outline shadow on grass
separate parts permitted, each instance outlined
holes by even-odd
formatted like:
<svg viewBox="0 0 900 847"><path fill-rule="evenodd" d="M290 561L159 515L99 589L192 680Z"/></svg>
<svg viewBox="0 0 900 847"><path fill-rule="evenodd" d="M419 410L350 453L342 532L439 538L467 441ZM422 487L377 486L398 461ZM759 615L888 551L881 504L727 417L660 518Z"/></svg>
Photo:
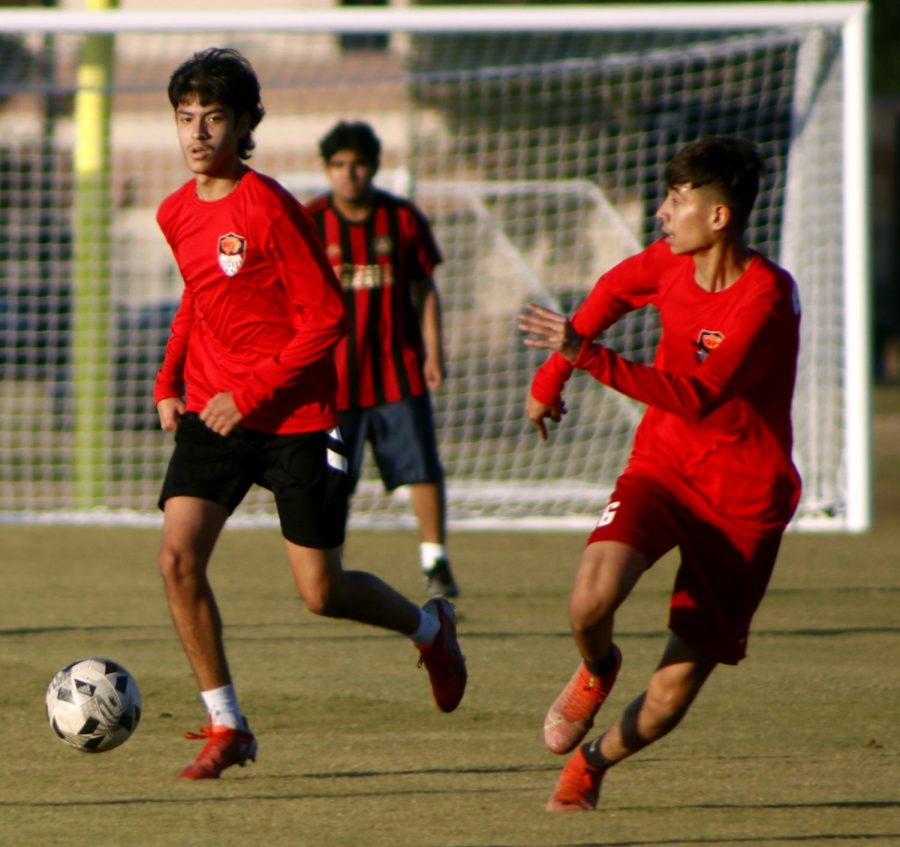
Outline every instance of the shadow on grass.
<svg viewBox="0 0 900 847"><path fill-rule="evenodd" d="M169 631L173 629L171 625L124 625L111 625L61 625L41 627L17 627L0 629L0 638L7 637L72 633L113 632L120 631L162 630Z"/></svg>
<svg viewBox="0 0 900 847"><path fill-rule="evenodd" d="M200 798L195 794L182 797L145 797L94 799L0 801L0 808L52 808L142 805L171 805L204 803L230 803L263 801L278 802L305 799L334 799L343 801L353 797L360 798L386 796L451 794L466 795L520 793L524 791L533 792L532 787L461 788L417 787L396 790L381 790L333 793L283 792L233 794ZM827 810L890 810L900 808L900 801L863 800L859 801L837 800L831 801L787 803L729 803L679 804L678 810L716 811ZM476 768L413 770L385 772L344 772L303 774L299 778L328 779L428 775L439 773L453 775L541 772L547 768L536 766L525 766L517 768ZM670 806L641 806L615 807L617 813L658 811L663 812L672 811ZM770 840L762 837L757 839L743 837L730 840ZM620 843L639 845L651 842L635 841ZM888 837L881 833L872 833L868 837ZM228 780L232 787L244 780ZM621 842L599 842L610 847ZM698 838L695 843L706 843L708 839ZM197 782L188 782L186 788L196 786ZM796 838L812 838L812 836L792 836ZM833 838L849 836L833 834ZM720 837L715 840L728 841Z"/></svg>
<svg viewBox="0 0 900 847"><path fill-rule="evenodd" d="M855 832L853 833L818 833L798 835L750 836L742 835L728 837L716 836L680 837L676 839L665 839L617 841L601 841L560 843L554 847L664 847L664 845L692 845L711 844L715 845L738 844L773 844L777 845L815 843L834 841L860 841L876 844L896 845L900 832L884 833ZM514 847L514 845L491 844L478 847Z"/></svg>
<svg viewBox="0 0 900 847"><path fill-rule="evenodd" d="M276 623L244 624L237 623L229 625L229 633L239 633L229 640L306 641L342 642L347 641L370 641L374 639L394 639L402 636L389 632L372 632L368 629L352 634L329 632L312 633L301 631L281 635L251 634L255 630L264 630L268 627L280 628L297 626L303 628L304 622L285 621ZM158 630L169 632L173 628L168 624L114 625L60 625L41 627L22 627L0 628L0 638L8 637L70 633L114 632ZM785 629L753 629L752 636L785 637L837 637L851 635L889 635L900 634L900 626L854 626L850 627L836 627ZM460 634L464 640L507 640L540 638L557 639L571 639L571 632L567 630L526 632L518 631L470 631L462 630ZM616 640L656 640L668 637L668 631L654 630L650 631L624 631L616 633ZM339 624L348 622L334 621Z"/></svg>

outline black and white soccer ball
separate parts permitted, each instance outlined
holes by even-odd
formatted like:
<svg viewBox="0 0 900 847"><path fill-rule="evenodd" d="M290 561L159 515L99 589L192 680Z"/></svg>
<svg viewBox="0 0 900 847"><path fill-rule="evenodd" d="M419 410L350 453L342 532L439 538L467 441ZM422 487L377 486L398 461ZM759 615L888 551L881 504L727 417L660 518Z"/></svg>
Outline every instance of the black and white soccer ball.
<svg viewBox="0 0 900 847"><path fill-rule="evenodd" d="M133 677L121 664L105 658L93 657L77 660L65 666L52 678L45 697L47 716L52 728L64 742L84 752L101 752L117 747L130 737L139 723L141 714L141 694Z"/></svg>

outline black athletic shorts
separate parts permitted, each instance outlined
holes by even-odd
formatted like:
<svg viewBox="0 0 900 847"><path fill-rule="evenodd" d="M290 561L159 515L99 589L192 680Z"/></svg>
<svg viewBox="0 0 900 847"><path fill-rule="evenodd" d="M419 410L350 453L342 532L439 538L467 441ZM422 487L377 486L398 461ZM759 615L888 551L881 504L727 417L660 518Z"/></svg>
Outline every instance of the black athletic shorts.
<svg viewBox="0 0 900 847"><path fill-rule="evenodd" d="M371 444L374 458L386 490L391 491L400 486L421 483L435 483L443 480L443 469L439 457L430 394L426 394L368 408L340 412L341 430L347 450L351 491L355 490L362 468L364 448L367 441Z"/></svg>
<svg viewBox="0 0 900 847"><path fill-rule="evenodd" d="M284 538L296 544L317 549L329 549L343 545L349 495L346 452L338 429L280 436L237 427L227 436L218 435L207 427L194 412L181 416L175 438L175 445L159 499L160 509L169 497L192 496L219 503L232 514L254 483L273 492Z"/></svg>

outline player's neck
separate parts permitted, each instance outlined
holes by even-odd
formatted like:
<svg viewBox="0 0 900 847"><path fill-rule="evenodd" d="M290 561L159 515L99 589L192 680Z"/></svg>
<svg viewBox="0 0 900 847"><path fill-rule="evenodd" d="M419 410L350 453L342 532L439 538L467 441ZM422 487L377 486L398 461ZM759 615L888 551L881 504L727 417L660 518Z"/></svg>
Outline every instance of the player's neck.
<svg viewBox="0 0 900 847"><path fill-rule="evenodd" d="M740 240L732 242L728 241L718 242L708 249L694 254L694 278L697 285L710 292L723 291L732 286L741 276L748 267L753 254Z"/></svg>
<svg viewBox="0 0 900 847"><path fill-rule="evenodd" d="M335 208L344 219L353 223L359 223L364 222L370 218L374 209L374 192L369 193L355 200L351 201L332 195L332 201Z"/></svg>
<svg viewBox="0 0 900 847"><path fill-rule="evenodd" d="M220 172L214 175L206 174L195 174L195 180L196 195L199 199L206 202L216 201L225 198L236 189L247 170L246 166L238 160L233 167L224 172Z"/></svg>

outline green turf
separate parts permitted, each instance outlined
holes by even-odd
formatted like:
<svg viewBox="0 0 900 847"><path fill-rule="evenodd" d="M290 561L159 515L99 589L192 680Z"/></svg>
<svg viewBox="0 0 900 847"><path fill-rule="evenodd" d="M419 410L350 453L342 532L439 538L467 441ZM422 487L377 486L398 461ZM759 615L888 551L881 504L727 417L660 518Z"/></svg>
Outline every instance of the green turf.
<svg viewBox="0 0 900 847"><path fill-rule="evenodd" d="M543 750L540 737L542 714L577 662L565 618L566 595L582 541L580 534L455 533L451 548L464 593L459 602L461 639L471 667L470 687L460 709L450 716L436 712L414 651L403 639L355 625L313 618L297 601L275 530L226 531L211 571L226 623L226 637L242 702L260 739L259 762L198 785L174 778L199 748L179 736L203 720L194 687L168 617L155 567L158 532L148 528L0 527L3 578L0 629L0 725L6 753L0 773L0 841L5 845L299 845L313 847L514 847L576 845L900 845L900 571L900 391L883 389L876 395L877 529L865 535L790 535L755 627L746 663L716 672L683 725L668 738L610 773L597 813L551 816L542 809L563 760ZM58 741L43 718L43 692L56 669L76 657L108 654L131 669L144 691L145 715L136 735L119 749L98 755L79 754ZM627 660L606 710L611 715L641 689L664 644L667 595L675 562L670 557L648 574L620 613L617 632ZM375 571L413 597L422 599L411 533L353 533L347 559Z"/></svg>

